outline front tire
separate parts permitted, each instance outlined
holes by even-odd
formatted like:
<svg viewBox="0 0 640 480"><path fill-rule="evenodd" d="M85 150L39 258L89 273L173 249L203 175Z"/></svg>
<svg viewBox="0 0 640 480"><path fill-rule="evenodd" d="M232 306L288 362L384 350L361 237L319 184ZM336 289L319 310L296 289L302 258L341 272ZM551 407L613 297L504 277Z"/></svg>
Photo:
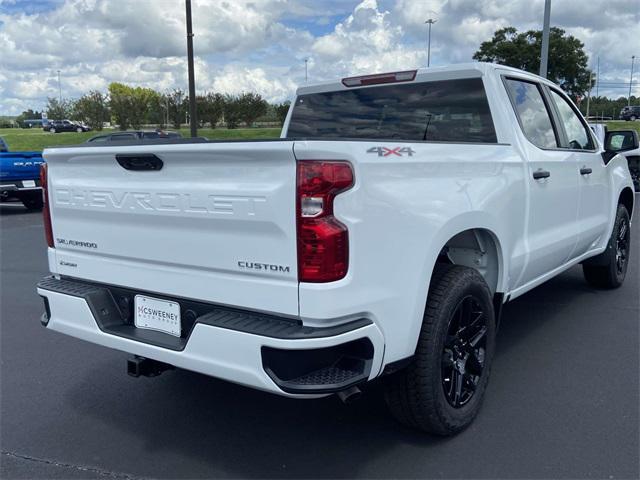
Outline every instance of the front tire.
<svg viewBox="0 0 640 480"><path fill-rule="evenodd" d="M84 130L80 127L79 126L76 130L77 133L82 133L83 131Z"/></svg>
<svg viewBox="0 0 640 480"><path fill-rule="evenodd" d="M476 270L462 266L437 264L431 282L422 326L415 354L410 364L403 370L388 378L385 395L388 406L393 416L404 425L434 434L446 436L458 433L470 425L479 412L487 385L495 346L495 317L491 293L484 279Z"/></svg>
<svg viewBox="0 0 640 480"><path fill-rule="evenodd" d="M620 287L623 283L626 276L629 261L631 234L629 213L624 205L618 205L614 227L606 249L603 253L586 261L583 265L583 273L586 280L590 285L598 288L611 289Z"/></svg>

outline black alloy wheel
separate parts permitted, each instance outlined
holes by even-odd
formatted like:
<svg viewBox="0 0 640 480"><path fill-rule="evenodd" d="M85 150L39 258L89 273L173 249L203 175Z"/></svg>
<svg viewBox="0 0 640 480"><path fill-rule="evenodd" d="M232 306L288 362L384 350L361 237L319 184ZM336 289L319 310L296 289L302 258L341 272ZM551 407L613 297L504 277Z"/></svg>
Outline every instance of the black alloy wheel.
<svg viewBox="0 0 640 480"><path fill-rule="evenodd" d="M630 231L629 224L626 218L622 218L619 224L616 241L616 252L615 256L616 268L618 274L621 275L625 272L625 269L628 258L630 243Z"/></svg>
<svg viewBox="0 0 640 480"><path fill-rule="evenodd" d="M487 328L487 316L478 300L470 295L460 301L450 319L447 334L442 353L442 365L441 370L443 391L447 400L452 407L459 408L467 404L473 396L482 377L485 363Z"/></svg>

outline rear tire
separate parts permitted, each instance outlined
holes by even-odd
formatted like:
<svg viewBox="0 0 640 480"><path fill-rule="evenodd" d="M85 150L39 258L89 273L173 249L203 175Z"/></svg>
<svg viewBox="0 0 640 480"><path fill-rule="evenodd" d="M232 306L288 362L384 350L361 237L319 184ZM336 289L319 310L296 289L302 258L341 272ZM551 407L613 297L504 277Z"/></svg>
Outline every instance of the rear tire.
<svg viewBox="0 0 640 480"><path fill-rule="evenodd" d="M624 205L618 205L613 231L610 238L605 251L601 254L588 260L583 263L583 273L587 282L594 287L606 289L611 289L620 287L624 281L629 262L631 234L629 213Z"/></svg>
<svg viewBox="0 0 640 480"><path fill-rule="evenodd" d="M488 381L495 345L495 317L491 293L484 279L476 270L462 266L437 264L431 282L422 326L415 354L410 364L403 370L390 376L387 380L385 395L388 407L395 418L404 425L434 434L446 436L460 432L473 422L480 409Z"/></svg>

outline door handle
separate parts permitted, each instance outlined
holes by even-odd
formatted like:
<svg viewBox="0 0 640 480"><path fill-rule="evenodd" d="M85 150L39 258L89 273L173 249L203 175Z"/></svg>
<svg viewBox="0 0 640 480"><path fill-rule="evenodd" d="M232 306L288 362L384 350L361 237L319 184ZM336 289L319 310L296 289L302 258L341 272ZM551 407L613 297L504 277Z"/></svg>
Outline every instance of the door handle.
<svg viewBox="0 0 640 480"><path fill-rule="evenodd" d="M161 170L163 166L163 161L154 154L140 153L142 154L116 154L116 160L119 165L128 170L135 171L154 171Z"/></svg>
<svg viewBox="0 0 640 480"><path fill-rule="evenodd" d="M541 169L536 170L538 171L533 172L533 178L536 180L542 179L550 177L551 173L549 171Z"/></svg>
<svg viewBox="0 0 640 480"><path fill-rule="evenodd" d="M592 169L587 167L582 167L580 170L580 174L583 175L588 175L592 173Z"/></svg>

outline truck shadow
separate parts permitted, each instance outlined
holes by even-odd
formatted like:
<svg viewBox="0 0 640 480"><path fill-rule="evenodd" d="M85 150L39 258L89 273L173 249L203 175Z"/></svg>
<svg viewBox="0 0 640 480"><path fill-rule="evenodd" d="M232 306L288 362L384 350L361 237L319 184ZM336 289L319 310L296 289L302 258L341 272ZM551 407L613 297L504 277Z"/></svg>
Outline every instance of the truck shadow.
<svg viewBox="0 0 640 480"><path fill-rule="evenodd" d="M351 405L343 405L335 397L306 401L292 400L234 385L178 369L154 379L135 379L124 377L116 392L109 387L98 385L101 374L97 370L77 382L65 396L78 415L92 417L92 422L106 423L117 431L126 431L125 438L136 437L135 448L144 450L145 462L164 461L169 453L196 459L196 467L190 466L188 472L179 472L179 465L149 466L148 476L185 477L209 476L301 478L334 476L356 477L362 465L370 464L372 458L386 458L398 447L408 444L419 447L424 455L435 454L444 448L470 441L482 442L485 425L482 411L476 422L460 436L448 439L429 436L408 430L396 424L386 411L379 383L371 385L361 400ZM594 291L584 283L578 266L506 306L499 336L494 370L508 370L511 362L519 356L518 347L539 329L560 328L566 314L565 309L581 297L593 296ZM506 393L494 383L483 409L497 410L504 401ZM100 368L113 369L112 365L101 364ZM494 413L490 412L486 418L489 423Z"/></svg>
<svg viewBox="0 0 640 480"><path fill-rule="evenodd" d="M4 216L23 215L42 215L42 211L29 210L20 203L18 202L11 202L4 203L0 203L0 217Z"/></svg>

